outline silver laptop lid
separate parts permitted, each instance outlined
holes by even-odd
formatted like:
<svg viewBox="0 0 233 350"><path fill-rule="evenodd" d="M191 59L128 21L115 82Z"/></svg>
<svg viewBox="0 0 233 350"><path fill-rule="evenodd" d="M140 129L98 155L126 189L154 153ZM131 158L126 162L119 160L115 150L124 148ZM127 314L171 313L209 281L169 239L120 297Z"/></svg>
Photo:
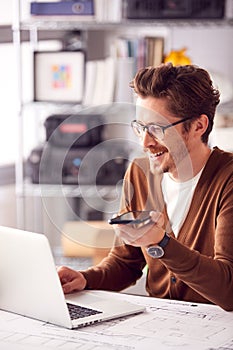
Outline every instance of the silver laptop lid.
<svg viewBox="0 0 233 350"><path fill-rule="evenodd" d="M37 234L16 229L0 226L0 308L9 311L69 328L72 327L63 292L53 259L47 238L42 234Z"/></svg>
<svg viewBox="0 0 233 350"><path fill-rule="evenodd" d="M6 227L0 226L0 309L16 313L33 318L68 328L74 328L97 322L120 317L144 311L145 308L125 301L114 301L113 298L106 293L104 297L96 296L94 292L88 291L84 291L69 295L65 298L55 266L47 238L43 234L39 234ZM70 316L66 302L90 309L94 309L97 313L83 317L83 314L74 320Z"/></svg>

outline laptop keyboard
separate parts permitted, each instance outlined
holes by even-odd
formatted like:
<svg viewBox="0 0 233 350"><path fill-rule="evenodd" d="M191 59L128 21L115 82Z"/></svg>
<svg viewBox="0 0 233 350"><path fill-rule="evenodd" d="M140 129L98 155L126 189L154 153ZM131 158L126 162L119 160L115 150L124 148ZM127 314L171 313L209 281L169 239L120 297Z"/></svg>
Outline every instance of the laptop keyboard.
<svg viewBox="0 0 233 350"><path fill-rule="evenodd" d="M103 312L94 309L88 308L73 304L67 303L68 309L71 319L72 320L89 316L101 313Z"/></svg>

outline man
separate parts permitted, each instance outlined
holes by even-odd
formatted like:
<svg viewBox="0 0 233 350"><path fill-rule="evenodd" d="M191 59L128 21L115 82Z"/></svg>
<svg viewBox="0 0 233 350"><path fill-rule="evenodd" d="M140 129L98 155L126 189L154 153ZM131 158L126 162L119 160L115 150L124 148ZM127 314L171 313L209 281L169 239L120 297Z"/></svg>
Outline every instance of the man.
<svg viewBox="0 0 233 350"><path fill-rule="evenodd" d="M146 288L150 296L216 304L226 310L233 310L233 158L233 154L222 151L217 148L209 149L208 138L213 126L215 110L219 102L219 92L213 86L209 75L205 70L191 65L174 67L169 63L155 68L149 67L139 71L131 84L137 95L136 120L131 123L148 157L136 159L130 166L126 173L121 206L121 212L141 210L151 210L151 223L139 228L128 225L116 225L117 241L110 253L100 264L82 272L74 271L65 267L59 267L58 272L65 293L85 289L121 290L133 284L141 277L143 269L147 263L148 268Z"/></svg>

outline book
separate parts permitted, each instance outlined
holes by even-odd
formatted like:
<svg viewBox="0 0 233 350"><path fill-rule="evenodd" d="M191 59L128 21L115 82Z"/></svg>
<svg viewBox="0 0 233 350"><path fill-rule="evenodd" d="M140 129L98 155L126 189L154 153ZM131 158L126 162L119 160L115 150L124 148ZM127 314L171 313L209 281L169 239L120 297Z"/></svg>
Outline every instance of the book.
<svg viewBox="0 0 233 350"><path fill-rule="evenodd" d="M71 0L69 1L46 2L42 2L32 1L30 4L30 11L31 15L39 16L43 15L47 16L54 15L65 15L88 16L94 16L94 4L93 0L82 0L74 1L76 0Z"/></svg>
<svg viewBox="0 0 233 350"><path fill-rule="evenodd" d="M86 62L86 76L85 89L83 101L83 106L100 106L104 104L110 104L113 102L115 85L116 66L115 59L111 57L106 58L101 60L97 60L91 61Z"/></svg>
<svg viewBox="0 0 233 350"><path fill-rule="evenodd" d="M122 18L122 0L94 0L95 13L97 22L120 22Z"/></svg>
<svg viewBox="0 0 233 350"><path fill-rule="evenodd" d="M109 104L113 102L114 91L115 83L115 62L114 58L110 57L108 57L105 59L96 61L97 65L96 70L96 76L92 102L91 104L95 106L99 106L103 104Z"/></svg>
<svg viewBox="0 0 233 350"><path fill-rule="evenodd" d="M159 65L163 62L164 46L164 38L162 37L145 37L145 47L146 45L145 52L145 65L147 66L151 66L155 67Z"/></svg>
<svg viewBox="0 0 233 350"><path fill-rule="evenodd" d="M94 92L95 86L96 77L97 69L97 61L88 61L86 62L85 79L85 89L83 101L83 105L86 106L90 106L92 105Z"/></svg>
<svg viewBox="0 0 233 350"><path fill-rule="evenodd" d="M135 72L135 58L133 57L123 57L117 59L117 72L116 81L115 98L115 102L130 103L134 102L133 101L133 92L129 85L130 81L133 79Z"/></svg>

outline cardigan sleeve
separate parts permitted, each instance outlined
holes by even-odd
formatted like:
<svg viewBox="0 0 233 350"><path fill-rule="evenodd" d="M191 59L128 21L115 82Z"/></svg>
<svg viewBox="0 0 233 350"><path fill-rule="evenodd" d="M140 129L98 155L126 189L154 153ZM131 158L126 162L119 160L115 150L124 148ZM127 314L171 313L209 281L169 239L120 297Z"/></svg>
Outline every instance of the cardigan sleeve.
<svg viewBox="0 0 233 350"><path fill-rule="evenodd" d="M144 257L140 248L136 248L122 243L120 243L117 238L117 244L111 251L108 256L101 261L98 265L92 267L85 271L81 271L86 279L87 281L86 289L99 289L106 290L119 291L124 289L131 285L135 284L138 279L142 276L142 271L145 265Z"/></svg>
<svg viewBox="0 0 233 350"><path fill-rule="evenodd" d="M128 245L123 242L118 238L116 238L115 243L108 256L104 259L96 266L91 267L87 270L82 272L87 281L86 289L99 289L119 291L124 289L131 285L135 284L138 279L142 276L142 271L146 263L141 248ZM146 177L140 166L139 167L134 161L129 167L125 175L119 212L123 212L131 210L142 210L148 194L148 190ZM140 201L136 203L135 191L134 190L135 182L143 191L143 195Z"/></svg>

